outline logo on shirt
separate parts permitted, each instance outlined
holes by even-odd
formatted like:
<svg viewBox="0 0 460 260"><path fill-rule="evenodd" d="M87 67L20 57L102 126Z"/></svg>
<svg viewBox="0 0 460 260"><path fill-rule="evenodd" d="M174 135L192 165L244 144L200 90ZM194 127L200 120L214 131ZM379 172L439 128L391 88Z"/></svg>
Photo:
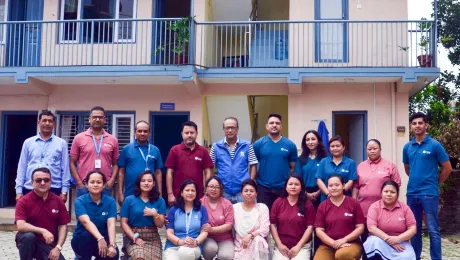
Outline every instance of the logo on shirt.
<svg viewBox="0 0 460 260"><path fill-rule="evenodd" d="M198 157L195 157L195 160L200 161L202 161L202 158Z"/></svg>
<svg viewBox="0 0 460 260"><path fill-rule="evenodd" d="M59 213L59 210L53 209L50 211L53 213L57 213L55 214Z"/></svg>
<svg viewBox="0 0 460 260"><path fill-rule="evenodd" d="M296 214L300 217L304 217L304 215L299 212L299 213Z"/></svg>
<svg viewBox="0 0 460 260"><path fill-rule="evenodd" d="M431 151L423 150L422 153L425 154L431 154Z"/></svg>
<svg viewBox="0 0 460 260"><path fill-rule="evenodd" d="M347 172L348 174L349 170L342 169L341 172Z"/></svg>
<svg viewBox="0 0 460 260"><path fill-rule="evenodd" d="M398 221L405 221L405 218L400 217L399 216Z"/></svg>
<svg viewBox="0 0 460 260"><path fill-rule="evenodd" d="M317 166L321 165L319 164L318 162Z"/></svg>
<svg viewBox="0 0 460 260"><path fill-rule="evenodd" d="M354 215L350 213L344 213L344 216L348 217L347 216L351 217Z"/></svg>
<svg viewBox="0 0 460 260"><path fill-rule="evenodd" d="M102 212L102 216L108 215L108 212Z"/></svg>
<svg viewBox="0 0 460 260"><path fill-rule="evenodd" d="M198 219L198 215L194 215L194 218L197 219Z"/></svg>
<svg viewBox="0 0 460 260"><path fill-rule="evenodd" d="M106 147L111 147L111 144L106 143L102 144Z"/></svg>
<svg viewBox="0 0 460 260"><path fill-rule="evenodd" d="M379 171L381 170L377 171L377 174L385 174L385 171Z"/></svg>
<svg viewBox="0 0 460 260"><path fill-rule="evenodd" d="M224 219L224 216L220 215L222 216L219 216L219 219Z"/></svg>
<svg viewBox="0 0 460 260"><path fill-rule="evenodd" d="M245 152L243 151L240 152L240 157L244 157L245 156Z"/></svg>
<svg viewBox="0 0 460 260"><path fill-rule="evenodd" d="M281 148L281 151L288 152L289 152L289 150L284 148Z"/></svg>
<svg viewBox="0 0 460 260"><path fill-rule="evenodd" d="M148 154L146 157L148 159L149 158L153 158L154 159L156 158L152 155Z"/></svg>

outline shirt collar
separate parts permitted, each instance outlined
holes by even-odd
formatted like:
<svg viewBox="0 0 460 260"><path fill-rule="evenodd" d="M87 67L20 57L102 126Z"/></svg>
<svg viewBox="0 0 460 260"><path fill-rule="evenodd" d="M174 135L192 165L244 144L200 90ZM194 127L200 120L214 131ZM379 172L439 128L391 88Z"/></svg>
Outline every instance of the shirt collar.
<svg viewBox="0 0 460 260"><path fill-rule="evenodd" d="M181 142L180 147L180 149L185 150L189 150L191 149L187 147L184 142ZM200 145L196 142L195 141L195 146L194 150L196 150Z"/></svg>
<svg viewBox="0 0 460 260"><path fill-rule="evenodd" d="M40 140L46 142L45 139L44 141L40 134L37 134L35 140L36 141ZM47 141L52 140L55 135L53 133Z"/></svg>
<svg viewBox="0 0 460 260"><path fill-rule="evenodd" d="M140 145L137 141L137 139L136 139L132 142L134 143L134 147L138 148L139 147L145 147L143 146L148 147L149 146L149 142L148 142L144 145Z"/></svg>
<svg viewBox="0 0 460 260"><path fill-rule="evenodd" d="M229 145L227 141L227 139L228 138L224 137L224 144ZM239 137L240 136L237 136L236 147L239 143L239 139L240 141Z"/></svg>
<svg viewBox="0 0 460 260"><path fill-rule="evenodd" d="M43 200L43 198L39 196L32 190L31 193L30 191L33 200ZM48 195L47 197L44 201L52 200L53 199L50 191L48 191Z"/></svg>
<svg viewBox="0 0 460 260"><path fill-rule="evenodd" d="M392 211L397 208L400 208L401 206L399 201L396 201L395 205L390 209L386 208L384 203L383 200L380 200L380 208L385 209L391 211Z"/></svg>
<svg viewBox="0 0 460 260"><path fill-rule="evenodd" d="M92 133L91 128L92 127L88 128L85 132L86 135L88 136L92 136ZM104 137L108 137L108 133L103 129L103 135Z"/></svg>
<svg viewBox="0 0 460 260"><path fill-rule="evenodd" d="M428 134L426 134L426 137L422 140L421 144L424 143L428 143L431 139L430 135ZM416 141L416 137L414 136L411 141L412 143L412 145L418 144Z"/></svg>
<svg viewBox="0 0 460 260"><path fill-rule="evenodd" d="M369 159L367 160L369 164L379 164L382 160L382 156L380 156L377 160L373 161Z"/></svg>
<svg viewBox="0 0 460 260"><path fill-rule="evenodd" d="M86 198L85 199L87 203L92 203L97 206L99 206L103 205L105 199L104 196L109 196L103 193L101 193L101 199L99 203L100 204L96 204L91 198L90 194L88 192L86 195L85 193Z"/></svg>

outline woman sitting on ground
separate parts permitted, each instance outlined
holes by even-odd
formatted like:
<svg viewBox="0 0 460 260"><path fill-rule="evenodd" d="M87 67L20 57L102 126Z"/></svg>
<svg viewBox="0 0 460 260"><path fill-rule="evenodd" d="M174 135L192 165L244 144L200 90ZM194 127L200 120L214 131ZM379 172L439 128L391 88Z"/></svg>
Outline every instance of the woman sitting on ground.
<svg viewBox="0 0 460 260"><path fill-rule="evenodd" d="M164 199L159 196L154 175L149 169L139 175L135 181L134 190L134 195L128 196L124 201L120 212L121 220L121 226L124 232L123 237L128 256L133 260L158 260L162 259L162 246L160 236L157 229L163 227L166 213L166 205Z"/></svg>
<svg viewBox="0 0 460 260"><path fill-rule="evenodd" d="M167 241L165 247L165 258L169 260L194 260L199 258L201 254L201 246L208 234L202 228L208 221L208 215L205 207L201 205L198 195L199 193L197 185L193 180L185 180L180 187L180 195L175 205L170 210L168 214L168 221L166 237Z"/></svg>
<svg viewBox="0 0 460 260"><path fill-rule="evenodd" d="M367 225L370 235L364 244L364 248L368 259L390 259L395 260L416 259L415 253L413 248L409 241L416 233L416 221L413 213L407 205L398 201L399 191L399 185L395 182L391 180L384 183L381 190L382 199L372 204L369 209L367 217Z"/></svg>
<svg viewBox="0 0 460 260"><path fill-rule="evenodd" d="M267 260L269 252L266 238L269 232L269 212L268 208L265 204L256 202L257 194L257 185L255 181L251 179L247 179L242 183L241 194L244 201L233 205L235 218L234 228L235 230L235 251L234 260Z"/></svg>
<svg viewBox="0 0 460 260"><path fill-rule="evenodd" d="M316 213L313 205L307 198L305 187L301 176L294 174L287 179L285 186L280 198L276 199L273 205L270 213L271 231L274 240L276 244L276 248L274 252L273 260L287 260L291 259L298 260L309 260L311 253L311 240Z"/></svg>

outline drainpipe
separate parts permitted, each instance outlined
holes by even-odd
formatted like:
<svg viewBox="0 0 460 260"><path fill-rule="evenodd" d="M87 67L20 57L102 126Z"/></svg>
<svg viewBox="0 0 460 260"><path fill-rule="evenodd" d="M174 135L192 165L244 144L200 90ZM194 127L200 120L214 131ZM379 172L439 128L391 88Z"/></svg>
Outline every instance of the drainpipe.
<svg viewBox="0 0 460 260"><path fill-rule="evenodd" d="M374 81L373 86L373 105L374 121L374 138L377 139L377 125L376 108L376 84Z"/></svg>
<svg viewBox="0 0 460 260"><path fill-rule="evenodd" d="M433 36L432 53L433 60L432 62L433 67L437 67L437 25L438 19L437 10L438 12L437 4L437 0L434 0L433 4L434 8L434 13L433 17L434 21L433 32L432 31Z"/></svg>
<svg viewBox="0 0 460 260"><path fill-rule="evenodd" d="M395 98L396 100L395 93L397 85L397 84L396 82L392 84L391 85L391 131L392 151L392 160L395 164L397 162L396 151L396 138L395 133L396 135L395 129L396 131L396 126L395 109L396 103Z"/></svg>

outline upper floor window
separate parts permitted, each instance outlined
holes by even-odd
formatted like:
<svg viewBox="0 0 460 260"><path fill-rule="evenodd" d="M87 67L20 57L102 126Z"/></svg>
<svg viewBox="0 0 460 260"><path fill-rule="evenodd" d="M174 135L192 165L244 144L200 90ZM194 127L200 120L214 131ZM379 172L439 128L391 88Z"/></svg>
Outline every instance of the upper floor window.
<svg viewBox="0 0 460 260"><path fill-rule="evenodd" d="M77 22L73 21L60 23L60 42L67 42L90 43L107 43L123 41L132 42L135 38L135 21L123 21L123 19L131 19L136 18L137 0L61 0L60 19L64 21L69 20L80 20ZM96 19L119 19L119 21L86 21Z"/></svg>
<svg viewBox="0 0 460 260"><path fill-rule="evenodd" d="M6 22L7 20L8 2L8 0L0 0L0 22ZM6 33L6 24L5 24L1 26L0 27L0 43L4 44L5 43Z"/></svg>

